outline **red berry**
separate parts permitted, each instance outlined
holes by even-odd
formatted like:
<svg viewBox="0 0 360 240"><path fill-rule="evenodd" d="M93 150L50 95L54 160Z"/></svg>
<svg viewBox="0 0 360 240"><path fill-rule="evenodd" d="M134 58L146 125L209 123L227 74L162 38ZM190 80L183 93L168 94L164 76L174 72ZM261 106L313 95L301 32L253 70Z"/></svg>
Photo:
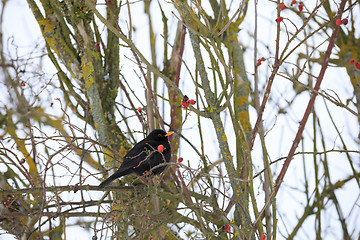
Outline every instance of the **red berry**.
<svg viewBox="0 0 360 240"><path fill-rule="evenodd" d="M337 27L338 26L342 25L342 23L343 23L341 19L337 19L336 22Z"/></svg>
<svg viewBox="0 0 360 240"><path fill-rule="evenodd" d="M260 238L261 240L265 240L266 239L266 235L265 234L261 234Z"/></svg>
<svg viewBox="0 0 360 240"><path fill-rule="evenodd" d="M282 22L283 18L280 16L276 19L276 23L277 21L278 23Z"/></svg>
<svg viewBox="0 0 360 240"><path fill-rule="evenodd" d="M96 51L100 51L100 45L98 44L95 45Z"/></svg>
<svg viewBox="0 0 360 240"><path fill-rule="evenodd" d="M342 19L342 23L345 25L349 24L348 23L348 19L347 18L343 18L345 19Z"/></svg>
<svg viewBox="0 0 360 240"><path fill-rule="evenodd" d="M354 62L356 61L352 58L353 59L350 59L349 63L352 64L356 63Z"/></svg>
<svg viewBox="0 0 360 240"><path fill-rule="evenodd" d="M261 61L258 60L256 66L260 66L262 64Z"/></svg>
<svg viewBox="0 0 360 240"><path fill-rule="evenodd" d="M187 108L188 106L188 102L186 101L187 102L182 102L181 104L183 108Z"/></svg>
<svg viewBox="0 0 360 240"><path fill-rule="evenodd" d="M108 0L107 3L109 5L113 5L115 3L111 0Z"/></svg>
<svg viewBox="0 0 360 240"><path fill-rule="evenodd" d="M159 145L157 148L157 149L159 152L163 152L164 148L164 146L163 145Z"/></svg>
<svg viewBox="0 0 360 240"><path fill-rule="evenodd" d="M285 4L282 2L280 4L280 10L285 10L286 8Z"/></svg>
<svg viewBox="0 0 360 240"><path fill-rule="evenodd" d="M24 87L27 85L24 83L22 83L21 86Z"/></svg>
<svg viewBox="0 0 360 240"><path fill-rule="evenodd" d="M292 0L291 5L292 5L296 4L296 0Z"/></svg>
<svg viewBox="0 0 360 240"><path fill-rule="evenodd" d="M303 11L303 6L304 8L303 4L299 4L298 7L299 11Z"/></svg>
<svg viewBox="0 0 360 240"><path fill-rule="evenodd" d="M355 66L356 66L357 69L360 69L360 62L357 62Z"/></svg>
<svg viewBox="0 0 360 240"><path fill-rule="evenodd" d="M191 100L188 100L191 105L195 105L196 101L193 99L189 99Z"/></svg>
<svg viewBox="0 0 360 240"><path fill-rule="evenodd" d="M260 59L258 60L265 61L267 60L263 57Z"/></svg>
<svg viewBox="0 0 360 240"><path fill-rule="evenodd" d="M230 225L226 224L224 227L224 229L226 232L230 232L230 228L231 230Z"/></svg>
<svg viewBox="0 0 360 240"><path fill-rule="evenodd" d="M179 156L178 161L180 164L183 160L183 158L181 157L180 158Z"/></svg>
<svg viewBox="0 0 360 240"><path fill-rule="evenodd" d="M143 110L141 107L138 107L137 110L140 114Z"/></svg>

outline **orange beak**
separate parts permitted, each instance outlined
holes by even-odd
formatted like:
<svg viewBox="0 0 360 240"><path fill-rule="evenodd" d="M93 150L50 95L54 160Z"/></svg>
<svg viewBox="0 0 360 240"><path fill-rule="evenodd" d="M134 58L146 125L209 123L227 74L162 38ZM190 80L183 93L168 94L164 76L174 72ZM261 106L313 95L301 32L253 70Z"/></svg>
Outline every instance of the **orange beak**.
<svg viewBox="0 0 360 240"><path fill-rule="evenodd" d="M169 136L173 134L174 132L173 131L169 131L165 136Z"/></svg>

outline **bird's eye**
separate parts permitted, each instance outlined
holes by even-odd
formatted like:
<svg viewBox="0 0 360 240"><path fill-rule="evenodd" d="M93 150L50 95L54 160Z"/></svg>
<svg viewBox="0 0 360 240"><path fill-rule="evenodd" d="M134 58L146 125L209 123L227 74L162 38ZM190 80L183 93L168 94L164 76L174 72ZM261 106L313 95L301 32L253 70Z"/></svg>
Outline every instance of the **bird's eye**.
<svg viewBox="0 0 360 240"><path fill-rule="evenodd" d="M158 137L162 137L162 135L160 134L158 134Z"/></svg>

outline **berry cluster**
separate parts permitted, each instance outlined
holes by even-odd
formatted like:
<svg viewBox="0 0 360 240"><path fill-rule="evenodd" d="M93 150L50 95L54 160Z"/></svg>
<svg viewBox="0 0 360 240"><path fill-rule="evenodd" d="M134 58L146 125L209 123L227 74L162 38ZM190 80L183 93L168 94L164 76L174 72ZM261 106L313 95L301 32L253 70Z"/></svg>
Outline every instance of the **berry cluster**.
<svg viewBox="0 0 360 240"><path fill-rule="evenodd" d="M358 62L355 62L355 59L351 58L353 59L350 59L349 63L352 65L353 65L358 69L360 69L360 62L356 61Z"/></svg>
<svg viewBox="0 0 360 240"><path fill-rule="evenodd" d="M266 60L263 56L261 59L260 57L257 61L257 64L255 65L259 66L263 63L261 62Z"/></svg>
<svg viewBox="0 0 360 240"><path fill-rule="evenodd" d="M185 109L189 106L191 105L195 105L196 103L197 102L193 99L189 99L185 94L181 103L182 108Z"/></svg>
<svg viewBox="0 0 360 240"><path fill-rule="evenodd" d="M298 8L300 12L303 11L304 6L302 2L299 2L298 7ZM291 4L290 5L292 6L298 3L297 2L296 0L292 0Z"/></svg>
<svg viewBox="0 0 360 240"><path fill-rule="evenodd" d="M227 232L228 234L230 232L231 228L229 224L227 224L223 226L223 231Z"/></svg>
<svg viewBox="0 0 360 240"><path fill-rule="evenodd" d="M341 19L340 18L336 20L336 25L339 26L343 24L343 25L347 25L348 23L348 19L347 18Z"/></svg>
<svg viewBox="0 0 360 240"><path fill-rule="evenodd" d="M281 12L282 11L286 9L287 9L287 7L284 2L282 2L279 4L279 8ZM298 10L301 12L303 11L304 7L304 6L302 2L299 2L298 6ZM283 17L280 16L275 19L275 20L278 24L279 23L283 21ZM291 7L296 4L297 4L297 1L296 0L292 0L291 5L290 3Z"/></svg>

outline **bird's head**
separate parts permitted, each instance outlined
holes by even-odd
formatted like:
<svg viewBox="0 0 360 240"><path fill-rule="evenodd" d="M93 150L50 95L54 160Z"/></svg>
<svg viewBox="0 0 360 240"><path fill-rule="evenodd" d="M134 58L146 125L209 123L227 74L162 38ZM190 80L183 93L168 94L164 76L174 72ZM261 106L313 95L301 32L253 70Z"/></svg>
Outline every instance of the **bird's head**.
<svg viewBox="0 0 360 240"><path fill-rule="evenodd" d="M162 140L166 139L166 138L174 133L175 132L170 131L167 133L164 131L160 129L156 129L152 131L147 137L147 138L157 140Z"/></svg>

